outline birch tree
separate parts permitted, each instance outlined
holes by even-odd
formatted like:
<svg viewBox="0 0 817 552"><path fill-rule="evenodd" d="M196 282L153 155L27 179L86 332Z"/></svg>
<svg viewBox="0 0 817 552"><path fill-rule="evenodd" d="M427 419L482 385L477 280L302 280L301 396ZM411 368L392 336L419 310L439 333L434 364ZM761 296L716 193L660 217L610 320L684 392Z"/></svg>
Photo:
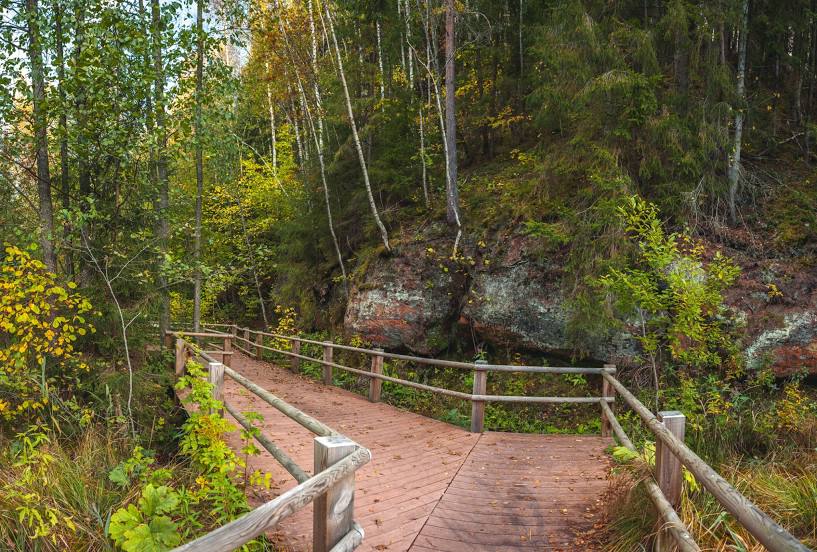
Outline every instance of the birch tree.
<svg viewBox="0 0 817 552"><path fill-rule="evenodd" d="M446 57L445 72L446 98L446 114L445 137L448 154L447 158L448 172L446 203L447 222L458 228L457 238L459 238L461 225L459 205L459 195L457 185L457 154L456 131L456 84L455 80L456 28L456 13L455 0L446 0L446 30L445 53Z"/></svg>
<svg viewBox="0 0 817 552"><path fill-rule="evenodd" d="M742 138L746 106L745 79L748 30L748 17L749 7L748 0L743 0L741 12L741 23L739 39L736 94L738 107L735 111L734 127L735 125L733 148L728 174L729 180L729 203L730 219L733 224L737 222L737 210L736 205L738 188L740 183Z"/></svg>
<svg viewBox="0 0 817 552"><path fill-rule="evenodd" d="M155 166L158 189L156 201L156 231L159 253L156 282L160 302L159 323L159 331L162 338L170 325L169 297L168 282L163 272L164 257L167 252L169 229L168 215L169 201L169 189L167 147L167 130L166 125L164 68L162 31L163 27L160 0L151 0L151 22L154 89L153 103L155 110L156 142L156 153Z"/></svg>
<svg viewBox="0 0 817 552"><path fill-rule="evenodd" d="M335 30L333 20L328 5L325 5L325 13L328 24L329 33L332 39L336 56L337 66L346 103L347 112L357 153L372 214L380 231L382 241L387 251L391 250L389 243L389 239L387 230L380 217L374 198L369 178L368 170L361 143L358 132L351 100L347 83L339 44Z"/></svg>

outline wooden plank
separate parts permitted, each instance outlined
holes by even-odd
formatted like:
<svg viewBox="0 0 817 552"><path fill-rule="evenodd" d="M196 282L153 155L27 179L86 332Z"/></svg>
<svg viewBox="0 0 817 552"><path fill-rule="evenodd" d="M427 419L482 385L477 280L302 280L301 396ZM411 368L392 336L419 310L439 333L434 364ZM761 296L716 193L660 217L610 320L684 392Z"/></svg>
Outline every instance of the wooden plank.
<svg viewBox="0 0 817 552"><path fill-rule="evenodd" d="M658 439L656 443L655 456L655 471L658 484L667 500L675 507L679 507L681 497L683 480L681 463L662 441ZM657 419L680 441L684 441L685 429L685 417L680 411L660 411Z"/></svg>
<svg viewBox="0 0 817 552"><path fill-rule="evenodd" d="M233 342L232 337L224 337L223 344L223 349L224 353L230 353L232 350L232 346ZM231 355L222 355L223 362L227 367L232 365Z"/></svg>
<svg viewBox="0 0 817 552"><path fill-rule="evenodd" d="M263 341L264 337L262 333L257 333L255 343L256 343L255 352L255 360L263 360Z"/></svg>
<svg viewBox="0 0 817 552"><path fill-rule="evenodd" d="M230 414L245 430L253 432L253 435L256 441L275 458L277 462L289 472L298 483L302 483L310 478L292 458L288 455L260 431L254 432L252 423L237 410L228 403L224 402L225 408Z"/></svg>
<svg viewBox="0 0 817 552"><path fill-rule="evenodd" d="M597 436L523 435L507 433L471 433L467 430L378 403L337 387L326 386L276 366L237 354L233 373L310 418L329 422L333 428L373 451L374 460L356 474L355 517L367 535L358 550L397 552L409 550L413 543L421 550L420 542L450 543L472 552L487 550L578 550L582 548L561 545L572 540L572 527L589 528L596 520L585 509L598 506L599 495L608 487L605 477L611 463L604 451L611 441ZM246 391L247 387L230 376L225 383L225 397L238 410L254 410L264 415L263 432L295 462L306 467L313 458L310 432L267 402ZM535 529L548 526L550 535L559 535L558 548L543 544L538 549L520 541L518 546L448 541L423 533L424 525L474 534L472 523L484 523L510 543L509 536L529 526L537 538L542 534ZM296 552L311 550L314 509L308 507L280 524L281 547ZM271 472L278 493L295 484L287 473L266 453L251 459L252 468ZM237 437L232 446L241 447Z"/></svg>
<svg viewBox="0 0 817 552"><path fill-rule="evenodd" d="M353 471L344 478L335 482L324 494L316 498L313 508L313 552L328 552L337 544L352 530L353 522L355 487L355 479ZM353 453L359 447L355 442L343 436L333 435L334 436L315 437L314 442L314 473L320 474Z"/></svg>
<svg viewBox="0 0 817 552"><path fill-rule="evenodd" d="M207 367L208 369L208 381L213 386L212 391L212 396L215 401L223 401L224 375L225 367L223 363L215 362L209 362Z"/></svg>
<svg viewBox="0 0 817 552"><path fill-rule="evenodd" d="M334 430L328 426L309 416L276 397L251 381L229 368L225 368L225 373L233 379L246 387L256 395L292 419L316 434L322 436L335 434Z"/></svg>
<svg viewBox="0 0 817 552"><path fill-rule="evenodd" d="M294 340L296 341L291 341L291 350L293 354L290 359L290 370L294 373L298 373L300 365L300 357L295 355L300 355L301 345L300 341Z"/></svg>
<svg viewBox="0 0 817 552"><path fill-rule="evenodd" d="M174 552L221 552L238 548L276 525L325 493L335 484L342 481L371 459L371 453L365 448L360 448L339 462L273 500L265 503L237 519L189 543L174 549Z"/></svg>
<svg viewBox="0 0 817 552"><path fill-rule="evenodd" d="M185 374L186 363L188 358L185 340L181 338L176 338L175 345L175 375L179 377Z"/></svg>
<svg viewBox="0 0 817 552"><path fill-rule="evenodd" d="M606 372L606 368L590 367L563 367L504 365L485 364L485 369L489 371L501 371L521 373L585 374L602 374ZM381 353L386 358L417 363L470 370L473 369L473 364L464 362L444 360L432 358L413 356L387 352ZM306 339L301 337L265 332L258 332L268 336L293 341L323 346L329 342ZM332 344L336 349L370 355L379 354L379 349L369 349L339 344Z"/></svg>

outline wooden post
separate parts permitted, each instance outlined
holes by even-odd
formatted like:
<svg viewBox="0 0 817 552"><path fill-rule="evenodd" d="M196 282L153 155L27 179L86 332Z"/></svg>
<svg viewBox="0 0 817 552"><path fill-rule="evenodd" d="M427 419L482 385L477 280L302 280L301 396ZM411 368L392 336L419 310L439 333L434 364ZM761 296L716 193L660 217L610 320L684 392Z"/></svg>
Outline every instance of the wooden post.
<svg viewBox="0 0 817 552"><path fill-rule="evenodd" d="M472 393L475 395L482 395L486 394L487 386L487 371L483 366L487 364L487 361L481 360L477 360L474 364L473 384ZM471 432L476 433L481 433L484 429L484 423L485 401L472 399L471 404Z"/></svg>
<svg viewBox="0 0 817 552"><path fill-rule="evenodd" d="M657 438L655 452L655 476L659 487L669 503L675 508L679 507L681 500L682 486L683 482L682 465L678 459L672 452L661 440ZM685 416L679 411L660 411L657 415L658 420L674 435L683 441L685 432ZM675 552L677 548L674 538L661 522L656 529L653 549L657 552Z"/></svg>
<svg viewBox="0 0 817 552"><path fill-rule="evenodd" d="M234 324L230 326L230 333L231 333L233 337L237 336L238 325Z"/></svg>
<svg viewBox="0 0 817 552"><path fill-rule="evenodd" d="M300 364L300 358L292 356L290 359L291 361L291 371L294 373L298 373ZM291 342L291 351L296 354L300 354L301 348L301 341L294 339Z"/></svg>
<svg viewBox="0 0 817 552"><path fill-rule="evenodd" d="M333 367L324 363L323 368L323 381L325 385L333 385ZM325 363L333 363L333 348L331 344L323 345L323 359Z"/></svg>
<svg viewBox="0 0 817 552"><path fill-rule="evenodd" d="M223 401L224 368L224 364L217 362L208 362L208 381L213 385L212 394L213 398L218 401ZM223 410L219 414L223 416Z"/></svg>
<svg viewBox="0 0 817 552"><path fill-rule="evenodd" d="M656 448L655 452L656 464L656 479L660 488L670 503L676 508L680 505L683 478L682 471L682 464L669 448L664 445L661 439L656 439ZM685 433L685 415L678 411L662 411L657 413L657 417L674 436L683 442Z"/></svg>
<svg viewBox="0 0 817 552"><path fill-rule="evenodd" d="M232 355L226 354L232 351L232 336L226 336L223 341L223 349L225 354L222 355L222 360L224 365L229 366L232 364Z"/></svg>
<svg viewBox="0 0 817 552"><path fill-rule="evenodd" d="M263 334L260 332L256 334L256 338L255 342L256 344L255 351L255 355L257 360L263 360L263 350L261 347L263 344Z"/></svg>
<svg viewBox="0 0 817 552"><path fill-rule="evenodd" d="M164 348L169 349L173 344L173 334L169 332L166 331L164 336L163 337L163 342Z"/></svg>
<svg viewBox="0 0 817 552"><path fill-rule="evenodd" d="M250 350L250 332L249 328L245 328L243 331L243 338L244 340L243 345L246 349Z"/></svg>
<svg viewBox="0 0 817 552"><path fill-rule="evenodd" d="M315 499L314 504L313 531L313 552L329 552L353 527L355 473L353 472L337 482L324 493ZM345 437L338 436L315 437L314 442L314 471L316 475L345 458L356 450L357 444Z"/></svg>
<svg viewBox="0 0 817 552"><path fill-rule="evenodd" d="M602 437L610 437L612 433L610 420L608 418L606 411L602 408L601 419L601 433ZM610 397L615 397L616 393L614 387L609 383L607 379L602 378L602 399ZM614 372L616 368L614 364L605 364L604 369L612 369ZM610 411L614 412L614 403L608 403Z"/></svg>
<svg viewBox="0 0 817 552"><path fill-rule="evenodd" d="M186 357L185 343L182 338L177 338L175 344L175 373L177 377L183 376L185 372L187 356Z"/></svg>
<svg viewBox="0 0 817 552"><path fill-rule="evenodd" d="M382 380L377 378L370 377L369 398L370 402L379 402L381 398L382 384ZM371 362L371 372L374 374L383 374L383 367L384 357L380 355L373 355ZM382 353L384 349L377 348L373 350Z"/></svg>

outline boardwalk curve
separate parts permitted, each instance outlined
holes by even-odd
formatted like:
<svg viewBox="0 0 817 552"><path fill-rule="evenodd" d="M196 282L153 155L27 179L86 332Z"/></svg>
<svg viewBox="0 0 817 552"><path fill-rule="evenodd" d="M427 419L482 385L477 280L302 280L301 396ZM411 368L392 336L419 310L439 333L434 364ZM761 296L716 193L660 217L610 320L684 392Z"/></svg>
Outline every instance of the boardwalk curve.
<svg viewBox="0 0 817 552"><path fill-rule="evenodd" d="M575 545L575 536L593 527L597 520L598 502L606 490L610 461L604 450L613 440L596 436L541 435L497 433L478 434L381 403L372 403L356 394L307 379L269 363L257 361L242 354L234 354L232 368L304 412L324 422L372 451L373 461L361 469L356 478L355 518L363 527L367 536L359 550L415 551L583 550ZM312 465L312 434L231 380L225 381L224 398L238 410L259 412L264 418L263 432L281 447L301 466ZM305 551L311 548L312 511L309 507L284 522L274 537L289 551ZM273 474L272 496L295 486L294 480L266 452L250 460L250 466ZM271 497L259 495L251 498L260 503ZM241 447L238 437L234 435L232 445Z"/></svg>

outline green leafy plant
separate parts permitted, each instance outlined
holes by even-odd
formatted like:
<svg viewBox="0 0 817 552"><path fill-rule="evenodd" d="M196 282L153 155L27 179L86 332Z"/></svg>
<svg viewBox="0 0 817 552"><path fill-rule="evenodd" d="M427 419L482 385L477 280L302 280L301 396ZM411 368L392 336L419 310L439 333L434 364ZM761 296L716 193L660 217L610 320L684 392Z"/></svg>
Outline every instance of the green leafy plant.
<svg viewBox="0 0 817 552"><path fill-rule="evenodd" d="M111 519L110 534L116 544L128 552L162 552L179 544L181 540L177 525L168 514L173 514L179 503L179 495L174 490L167 486L155 486L149 483L143 489L137 505L131 504L115 513Z"/></svg>
<svg viewBox="0 0 817 552"><path fill-rule="evenodd" d="M723 293L737 278L740 270L730 259L717 252L707 261L703 247L683 233L666 233L658 216L658 207L637 196L632 196L617 210L630 238L638 248L632 267L612 268L596 281L596 285L611 297L620 324L631 324L638 328L638 339L653 368L656 393L659 387L658 367L664 357L683 365L696 368L721 367L727 362L736 363L736 350L728 326L729 317L723 302Z"/></svg>

